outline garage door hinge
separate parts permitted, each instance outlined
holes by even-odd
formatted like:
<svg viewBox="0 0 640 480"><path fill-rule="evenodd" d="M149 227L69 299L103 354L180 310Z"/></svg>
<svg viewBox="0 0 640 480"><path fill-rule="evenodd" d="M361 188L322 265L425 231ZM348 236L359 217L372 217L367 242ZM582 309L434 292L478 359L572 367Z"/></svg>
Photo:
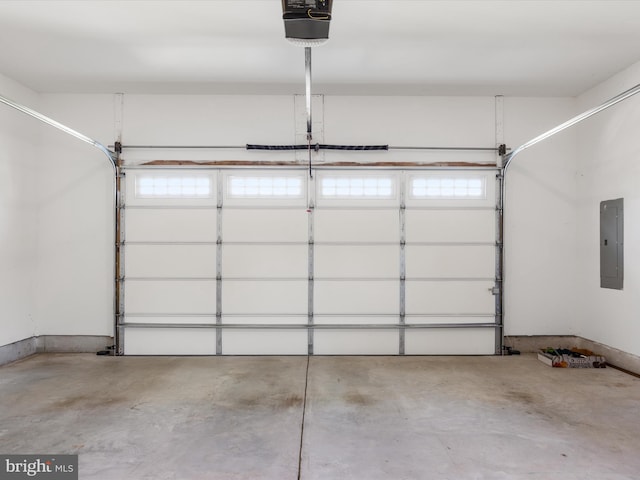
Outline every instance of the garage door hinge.
<svg viewBox="0 0 640 480"><path fill-rule="evenodd" d="M494 287L487 289L494 295L499 295L500 293L500 288L498 286L494 286Z"/></svg>

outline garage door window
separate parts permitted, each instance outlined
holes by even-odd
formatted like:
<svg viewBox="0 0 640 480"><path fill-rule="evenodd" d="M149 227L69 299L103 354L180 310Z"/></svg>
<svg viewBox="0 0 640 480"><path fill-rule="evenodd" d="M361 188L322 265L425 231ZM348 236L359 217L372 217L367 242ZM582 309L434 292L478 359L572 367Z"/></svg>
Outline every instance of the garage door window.
<svg viewBox="0 0 640 480"><path fill-rule="evenodd" d="M228 176L227 193L230 198L301 198L304 192L303 187L303 179L298 176Z"/></svg>
<svg viewBox="0 0 640 480"><path fill-rule="evenodd" d="M210 198L212 194L211 183L211 178L202 176L162 176L142 175L136 177L135 186L135 197L140 198Z"/></svg>
<svg viewBox="0 0 640 480"><path fill-rule="evenodd" d="M353 176L335 177L325 177L321 179L320 196L324 198L341 198L345 199L350 198L382 198L386 199L393 198L395 194L395 183L393 178L389 177L357 177Z"/></svg>
<svg viewBox="0 0 640 480"><path fill-rule="evenodd" d="M459 177L453 176L435 176L424 176L412 178L410 188L411 198L418 199L486 199L486 178L483 176L474 177L470 176Z"/></svg>

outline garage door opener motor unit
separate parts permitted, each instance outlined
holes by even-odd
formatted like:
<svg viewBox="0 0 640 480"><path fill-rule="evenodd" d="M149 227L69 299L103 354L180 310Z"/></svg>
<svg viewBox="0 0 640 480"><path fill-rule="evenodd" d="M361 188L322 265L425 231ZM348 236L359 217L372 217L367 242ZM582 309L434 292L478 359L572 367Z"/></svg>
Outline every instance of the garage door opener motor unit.
<svg viewBox="0 0 640 480"><path fill-rule="evenodd" d="M320 46L328 41L329 27L331 18L332 0L282 0L283 13L283 17L285 28L285 35L287 39L298 46L309 47Z"/></svg>

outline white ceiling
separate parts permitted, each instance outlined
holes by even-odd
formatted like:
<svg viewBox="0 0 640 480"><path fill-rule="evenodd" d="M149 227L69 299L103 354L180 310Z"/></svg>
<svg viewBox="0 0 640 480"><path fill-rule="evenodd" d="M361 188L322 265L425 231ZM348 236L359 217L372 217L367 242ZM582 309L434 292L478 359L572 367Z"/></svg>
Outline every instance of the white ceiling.
<svg viewBox="0 0 640 480"><path fill-rule="evenodd" d="M472 95L575 96L640 60L640 1L492 0L334 0L329 44L313 49L313 93L340 94L419 95ZM304 50L285 41L280 0L138 1L58 1L0 0L0 73L40 92L99 93L177 93L278 94L304 93Z"/></svg>

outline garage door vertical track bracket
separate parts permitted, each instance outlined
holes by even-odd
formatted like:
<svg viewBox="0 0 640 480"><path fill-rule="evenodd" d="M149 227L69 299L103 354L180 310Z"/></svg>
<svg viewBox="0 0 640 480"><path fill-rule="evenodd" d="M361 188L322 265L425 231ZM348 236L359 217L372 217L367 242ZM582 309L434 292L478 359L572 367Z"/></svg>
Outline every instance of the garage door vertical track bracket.
<svg viewBox="0 0 640 480"><path fill-rule="evenodd" d="M503 280L504 270L503 264L504 256L503 252L504 238L504 220L503 216L504 204L504 191L503 187L504 177L504 170L502 169L496 174L497 186L496 225L496 272L495 285L492 292L495 296L495 336L496 340L495 345L495 355L503 355L504 334L503 329L503 312L504 284Z"/></svg>
<svg viewBox="0 0 640 480"><path fill-rule="evenodd" d="M125 203L124 197L125 193L124 184L125 173L121 168L122 161L120 157L121 149L120 143L116 142L116 151L118 155L118 159L116 168L115 191L115 298L114 306L115 314L115 355L124 355L124 347L125 337L124 333L125 291Z"/></svg>
<svg viewBox="0 0 640 480"><path fill-rule="evenodd" d="M315 253L314 242L314 223L315 201L315 183L314 179L311 175L308 182L308 206L307 210L308 224L308 355L314 355L314 330L313 326L314 322L314 258Z"/></svg>
<svg viewBox="0 0 640 480"><path fill-rule="evenodd" d="M406 182L400 181L400 188L399 226L400 259L399 271L400 279L399 288L400 286L399 299L399 322L400 326L399 331L399 355L405 355L405 330L404 326L406 323L406 200Z"/></svg>
<svg viewBox="0 0 640 480"><path fill-rule="evenodd" d="M223 195L223 176L221 172L217 172L216 175L217 182L216 225L217 230L216 249L216 335L216 355L222 355L222 278L222 245L223 239L222 235Z"/></svg>

